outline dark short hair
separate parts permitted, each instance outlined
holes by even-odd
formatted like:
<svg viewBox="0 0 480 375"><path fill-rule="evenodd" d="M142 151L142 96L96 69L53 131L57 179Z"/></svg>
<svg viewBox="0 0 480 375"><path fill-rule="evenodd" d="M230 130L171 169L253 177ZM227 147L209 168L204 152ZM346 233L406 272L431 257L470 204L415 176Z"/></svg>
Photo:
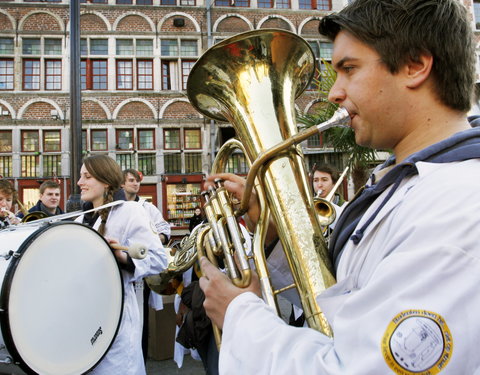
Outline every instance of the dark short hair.
<svg viewBox="0 0 480 375"><path fill-rule="evenodd" d="M339 173L337 169L333 166L328 164L323 164L319 165L314 165L311 172L313 182L314 174L317 171L322 172L330 174L331 177L334 184L338 181L339 177Z"/></svg>
<svg viewBox="0 0 480 375"><path fill-rule="evenodd" d="M432 74L438 98L448 107L464 112L468 111L472 103L476 63L474 38L471 24L468 20L466 8L457 0L355 0L341 11L327 16L320 21L319 32L332 40L343 30L349 33L375 50L392 74L398 72L401 67L410 60L417 61L422 54L430 54L433 58Z"/></svg>
<svg viewBox="0 0 480 375"><path fill-rule="evenodd" d="M43 194L47 188L54 189L60 189L60 184L52 180L46 180L40 185L39 190L40 194Z"/></svg>
<svg viewBox="0 0 480 375"><path fill-rule="evenodd" d="M4 195L11 196L14 202L15 202L16 198L16 191L14 187L8 180L4 179L0 179L0 192L4 194Z"/></svg>
<svg viewBox="0 0 480 375"><path fill-rule="evenodd" d="M127 170L123 170L123 174L124 180L125 183L128 174L129 174L133 175L136 181L139 182L141 181L141 179L140 175L137 170L133 169L125 169Z"/></svg>

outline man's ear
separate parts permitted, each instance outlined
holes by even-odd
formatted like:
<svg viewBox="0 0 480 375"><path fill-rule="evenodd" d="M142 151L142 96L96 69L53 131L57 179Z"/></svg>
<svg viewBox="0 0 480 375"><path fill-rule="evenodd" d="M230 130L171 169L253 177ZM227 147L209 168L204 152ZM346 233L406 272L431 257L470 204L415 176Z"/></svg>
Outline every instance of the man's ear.
<svg viewBox="0 0 480 375"><path fill-rule="evenodd" d="M423 84L429 77L432 69L433 63L433 56L426 54L421 54L416 61L410 60L408 62L404 68L405 69L407 82L406 86L413 89L417 88Z"/></svg>

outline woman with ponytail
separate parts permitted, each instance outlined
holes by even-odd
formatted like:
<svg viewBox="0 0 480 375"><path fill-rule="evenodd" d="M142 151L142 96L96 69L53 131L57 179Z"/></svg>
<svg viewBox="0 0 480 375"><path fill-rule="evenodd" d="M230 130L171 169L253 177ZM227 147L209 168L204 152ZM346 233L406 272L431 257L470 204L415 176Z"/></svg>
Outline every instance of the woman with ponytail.
<svg viewBox="0 0 480 375"><path fill-rule="evenodd" d="M165 252L154 227L149 221L144 209L138 202L126 201L124 203L82 215L76 221L89 225L95 229L110 242L117 242L125 247L139 242L148 248L148 255L143 259L132 259L126 252L119 250L113 250L122 271L124 287L124 303L122 319L117 336L107 354L91 373L109 375L115 374L130 375L146 375L141 343L142 329L140 316L134 289L134 282L142 279L143 277L159 273L166 267L167 263ZM126 200L120 186L123 182L123 174L118 164L108 156L102 155L96 155L85 159L80 171L80 177L78 184L81 189L81 198L84 203L84 210L98 207L117 200Z"/></svg>

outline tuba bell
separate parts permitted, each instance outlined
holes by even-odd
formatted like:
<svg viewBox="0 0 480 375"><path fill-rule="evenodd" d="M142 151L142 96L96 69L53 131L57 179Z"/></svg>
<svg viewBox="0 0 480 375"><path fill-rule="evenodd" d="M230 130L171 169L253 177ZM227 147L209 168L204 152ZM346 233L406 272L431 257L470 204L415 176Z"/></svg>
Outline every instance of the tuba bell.
<svg viewBox="0 0 480 375"><path fill-rule="evenodd" d="M308 175L299 143L319 132L333 126L348 126L350 119L345 109L339 110L329 121L307 129L299 133L296 125L295 100L305 89L313 77L315 69L315 59L311 48L305 40L293 33L277 29L263 29L239 34L216 44L204 53L192 68L187 83L187 93L191 104L202 114L212 119L233 124L238 139L234 146L228 143L229 152L236 147L242 148L250 164L244 195L238 209L234 210L214 201L224 202L225 192L220 181L216 183L217 187L208 191L207 204L212 206L208 225L197 234L196 249L197 254L218 254L218 248L225 247L224 255L244 248L243 238L235 230L236 218L246 212L251 192L255 188L262 210L252 243L255 264L260 280L264 300L279 311L275 296L287 288L296 287L299 295L308 325L332 337L332 331L315 298L335 282L322 231L314 205ZM279 290L273 290L263 251L266 231L270 215L276 225L277 231L292 273L294 284ZM218 153L224 160L215 159L213 173L220 172L230 154L221 149ZM241 268L247 263L240 257ZM227 267L232 262L227 259L224 263Z"/></svg>

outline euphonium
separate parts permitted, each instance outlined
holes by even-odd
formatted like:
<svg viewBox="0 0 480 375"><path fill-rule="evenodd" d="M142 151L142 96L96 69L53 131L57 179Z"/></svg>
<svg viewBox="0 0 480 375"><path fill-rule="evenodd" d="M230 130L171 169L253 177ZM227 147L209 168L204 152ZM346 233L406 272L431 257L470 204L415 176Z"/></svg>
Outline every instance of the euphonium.
<svg viewBox="0 0 480 375"><path fill-rule="evenodd" d="M24 216L21 220L22 223L24 223L41 219L48 217L48 215L42 211L37 211L29 212L21 202L17 200L17 203Z"/></svg>
<svg viewBox="0 0 480 375"><path fill-rule="evenodd" d="M316 301L317 296L335 282L317 215L313 207L311 189L299 143L311 136L332 126L348 125L350 118L345 110L338 111L331 120L298 133L295 118L294 102L307 86L314 74L315 62L313 53L307 42L295 34L283 30L265 29L240 34L223 41L206 51L191 70L187 85L188 96L193 106L203 114L218 121L227 121L233 125L248 160L252 163L247 179L245 193L236 216L246 211L251 191L256 185L258 196L266 203L259 222L259 234L255 233L253 243L256 267L259 275L265 300L269 303L278 292L268 286L268 272L262 251L269 211L274 221L292 273L309 326L332 336L330 327ZM203 244L211 252L218 244L212 231L206 231L197 242L199 253ZM212 226L225 228L217 214L214 214ZM244 246L240 238L240 247Z"/></svg>

